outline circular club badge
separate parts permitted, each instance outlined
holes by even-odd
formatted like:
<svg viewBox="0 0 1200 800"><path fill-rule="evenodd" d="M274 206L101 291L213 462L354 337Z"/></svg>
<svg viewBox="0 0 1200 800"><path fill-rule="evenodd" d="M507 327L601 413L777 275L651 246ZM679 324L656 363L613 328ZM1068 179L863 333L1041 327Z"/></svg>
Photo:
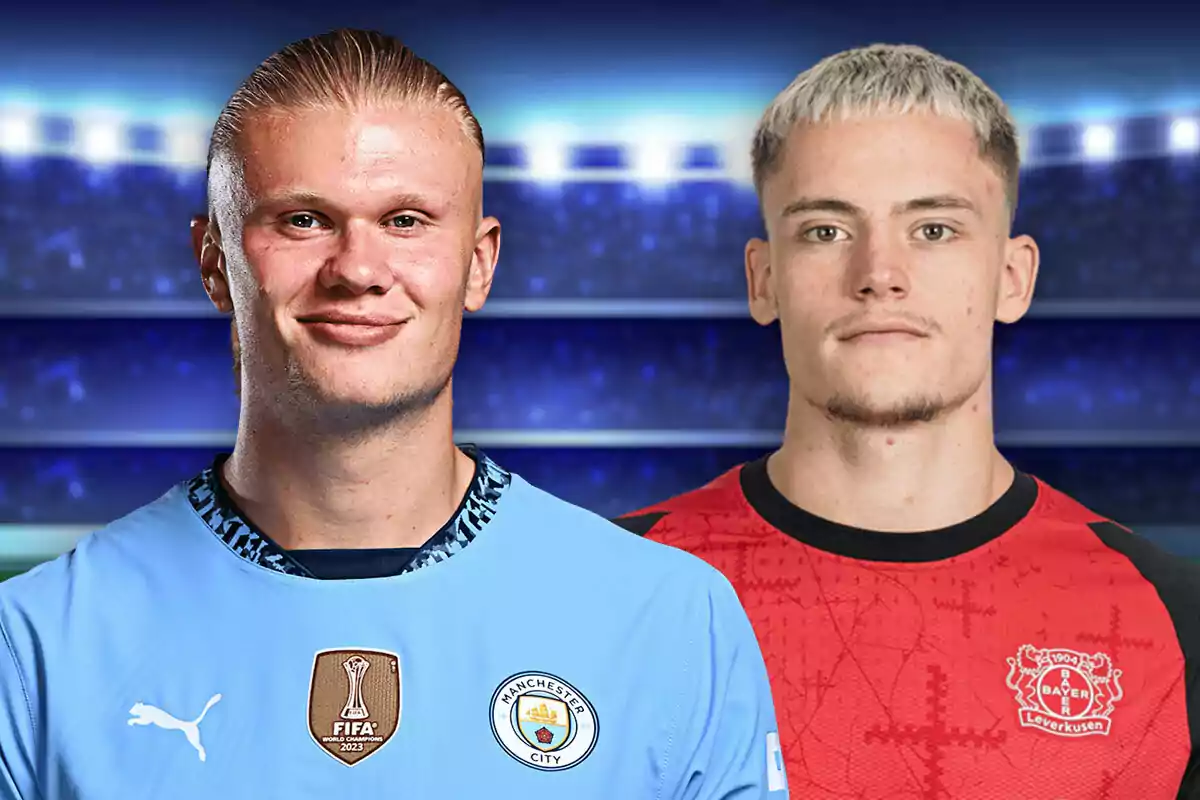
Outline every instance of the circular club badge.
<svg viewBox="0 0 1200 800"><path fill-rule="evenodd" d="M588 757L595 746L599 728L595 710L587 698L572 685L554 675L542 672L522 672L510 676L496 689L491 702L491 726L497 741L511 757L533 768L549 771L563 770L576 765Z"/></svg>

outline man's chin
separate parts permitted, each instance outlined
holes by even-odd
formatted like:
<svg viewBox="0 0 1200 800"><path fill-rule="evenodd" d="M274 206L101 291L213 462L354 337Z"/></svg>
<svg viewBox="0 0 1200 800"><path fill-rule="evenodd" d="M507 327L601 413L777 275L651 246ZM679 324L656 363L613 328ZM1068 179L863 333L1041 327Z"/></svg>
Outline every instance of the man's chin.
<svg viewBox="0 0 1200 800"><path fill-rule="evenodd" d="M836 393L825 402L823 410L830 419L861 427L892 429L932 422L947 410L947 404L941 396L915 392L888 397L879 395L871 396L848 393Z"/></svg>
<svg viewBox="0 0 1200 800"><path fill-rule="evenodd" d="M361 362L352 355L343 360L331 362L322 359L310 364L293 364L289 372L289 382L296 393L309 396L326 404L340 406L381 406L390 404L394 398L406 394L406 381L395 375L385 375L386 371L379 359Z"/></svg>
<svg viewBox="0 0 1200 800"><path fill-rule="evenodd" d="M403 408L406 404L401 397L388 393L354 392L318 392L314 398L317 405L331 412L344 413L370 413L374 412L383 413L390 409Z"/></svg>
<svg viewBox="0 0 1200 800"><path fill-rule="evenodd" d="M406 387L388 386L318 386L313 387L310 393L312 400L318 405L333 410L356 411L384 411L388 409L401 409L419 403L416 398L425 398L430 393L414 391Z"/></svg>
<svg viewBox="0 0 1200 800"><path fill-rule="evenodd" d="M435 404L448 389L452 372L449 364L443 373L432 378L397 369L396 360L376 358L366 363L354 358L334 364L323 357L311 359L294 358L286 368L286 379L273 397L262 398L264 402L275 405L297 425L321 428L371 428L419 415Z"/></svg>
<svg viewBox="0 0 1200 800"><path fill-rule="evenodd" d="M369 424L385 423L400 417L410 417L431 407L447 387L447 381L427 386L417 386L357 379L353 380L312 380L300 382L297 394L304 398L304 404L314 416L329 419L357 420Z"/></svg>

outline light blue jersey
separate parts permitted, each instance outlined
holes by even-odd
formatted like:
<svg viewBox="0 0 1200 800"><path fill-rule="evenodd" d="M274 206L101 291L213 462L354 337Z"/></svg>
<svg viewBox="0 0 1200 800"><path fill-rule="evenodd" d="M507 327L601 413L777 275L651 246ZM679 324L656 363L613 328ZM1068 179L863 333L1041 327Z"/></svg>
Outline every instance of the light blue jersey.
<svg viewBox="0 0 1200 800"><path fill-rule="evenodd" d="M784 800L786 793L767 676L751 627L726 579L696 558L629 534L595 515L552 497L476 453L477 476L458 514L398 576L363 580L316 580L238 514L211 470L82 541L72 553L0 585L0 798L119 800L356 797L461 798L551 798L601 800L756 798Z"/></svg>

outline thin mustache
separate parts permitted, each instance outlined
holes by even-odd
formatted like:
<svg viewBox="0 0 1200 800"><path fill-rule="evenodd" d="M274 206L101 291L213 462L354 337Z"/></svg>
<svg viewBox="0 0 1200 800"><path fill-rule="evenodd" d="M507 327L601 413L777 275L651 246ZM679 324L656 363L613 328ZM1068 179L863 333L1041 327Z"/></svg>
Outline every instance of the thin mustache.
<svg viewBox="0 0 1200 800"><path fill-rule="evenodd" d="M873 315L856 313L839 318L829 325L826 330L826 335L840 336L845 332L861 326L873 323L875 320ZM940 327L934 320L910 314L891 314L886 317L887 323L904 323L924 332L930 334L940 331Z"/></svg>

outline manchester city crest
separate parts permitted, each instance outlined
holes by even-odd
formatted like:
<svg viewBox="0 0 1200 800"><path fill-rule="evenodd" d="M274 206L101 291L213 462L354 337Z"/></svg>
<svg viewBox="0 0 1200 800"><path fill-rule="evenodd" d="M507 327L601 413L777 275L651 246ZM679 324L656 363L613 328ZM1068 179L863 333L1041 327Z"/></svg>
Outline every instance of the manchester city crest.
<svg viewBox="0 0 1200 800"><path fill-rule="evenodd" d="M584 695L572 685L553 675L541 672L516 673L500 684L493 696L491 704L492 729L499 743L510 756L533 768L550 771L566 769L583 761L592 751L597 740L598 724L594 708Z"/></svg>

